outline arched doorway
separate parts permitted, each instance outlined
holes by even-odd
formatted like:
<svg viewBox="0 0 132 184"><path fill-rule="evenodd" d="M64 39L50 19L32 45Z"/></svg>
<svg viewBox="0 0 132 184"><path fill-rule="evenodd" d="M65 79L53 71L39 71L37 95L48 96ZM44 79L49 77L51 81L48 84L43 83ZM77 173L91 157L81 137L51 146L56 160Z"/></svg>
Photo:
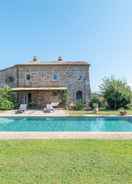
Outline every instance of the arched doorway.
<svg viewBox="0 0 132 184"><path fill-rule="evenodd" d="M78 101L82 101L83 97L83 95L82 91L77 91L76 94L76 100Z"/></svg>

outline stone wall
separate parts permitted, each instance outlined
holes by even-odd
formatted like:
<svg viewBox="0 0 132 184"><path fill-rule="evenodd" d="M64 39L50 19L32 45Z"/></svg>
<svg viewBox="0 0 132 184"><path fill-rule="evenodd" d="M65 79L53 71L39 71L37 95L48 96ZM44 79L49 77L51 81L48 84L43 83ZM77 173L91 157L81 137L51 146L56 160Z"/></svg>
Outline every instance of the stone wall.
<svg viewBox="0 0 132 184"><path fill-rule="evenodd" d="M20 99L18 100L20 104L22 103L26 103L23 101L23 97L27 95L27 97L30 93L31 97L31 104L30 104L28 100L28 104L30 105L34 108L34 107L37 108L43 109L46 105L47 104L52 103L56 103L57 101L60 105L62 102L62 95L63 91L31 91L27 92L19 92L18 98Z"/></svg>
<svg viewBox="0 0 132 184"><path fill-rule="evenodd" d="M37 104L38 107L42 109L42 108L46 106L46 104L48 104L52 102L53 104L53 102L57 102L61 103L61 96L60 92L56 92L56 93L52 91L40 91L38 92L32 92L32 102L36 104Z"/></svg>
<svg viewBox="0 0 132 184"><path fill-rule="evenodd" d="M78 91L82 91L83 97L83 99L87 106L88 106L90 98L90 90L89 69L89 65L28 65L24 64L26 65L18 65L2 71L0 73L0 84L3 85L8 85L11 87L67 87L68 95L68 103L76 103L76 92ZM39 101L46 101L41 99L46 98L48 97L50 93L43 95L41 91L38 93L37 91L36 95L34 94L35 97L34 100ZM14 78L14 81L7 84L6 79L11 76ZM53 74L55 73L59 74L59 80L54 80L53 78ZM27 79L27 75L30 75L30 79L28 81Z"/></svg>
<svg viewBox="0 0 132 184"><path fill-rule="evenodd" d="M19 69L19 86L22 87L44 87L51 86L49 87L55 86L53 87L63 86L67 87L69 96L69 100L68 98L69 103L74 102L75 104L76 100L76 92L78 91L82 91L83 95L83 99L86 104L90 103L89 102L90 96L90 91L89 72L89 67L88 65L82 66L84 65L75 66L77 65L61 66L55 66L49 65L51 66L45 65L41 66L37 65L38 66L31 65L33 66L20 66ZM59 73L59 80L57 81L53 80L53 73ZM26 75L29 74L31 77L30 81L26 79Z"/></svg>
<svg viewBox="0 0 132 184"><path fill-rule="evenodd" d="M13 67L8 68L4 70L1 70L0 73L0 87L4 87L7 86L12 87L16 87L17 85L17 67L15 66Z"/></svg>

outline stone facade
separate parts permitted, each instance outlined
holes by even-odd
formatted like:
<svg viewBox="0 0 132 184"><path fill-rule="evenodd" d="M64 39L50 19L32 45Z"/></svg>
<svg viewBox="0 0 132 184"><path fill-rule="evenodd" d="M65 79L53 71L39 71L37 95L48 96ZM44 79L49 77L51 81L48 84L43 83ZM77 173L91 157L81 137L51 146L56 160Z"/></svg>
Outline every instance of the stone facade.
<svg viewBox="0 0 132 184"><path fill-rule="evenodd" d="M23 89L18 92L17 91L19 103L20 102L21 103L25 100L29 101L28 97L32 99L29 100L32 101L37 107L41 107L45 104L49 102L55 102L59 101L60 104L61 102L61 98L63 90L61 91L56 88L61 87L67 87L68 97L67 103L70 104L72 103L75 104L77 100L82 99L86 105L87 106L88 106L90 98L90 91L89 68L89 64L85 62L73 62L59 61L48 64L44 63L37 62L33 60L32 62L25 64L16 65L13 67L0 71L0 86L3 87L8 85L9 86L18 90L21 88L29 89L29 91ZM38 89L44 87L55 87L56 89L57 90L51 91L47 89L48 90L41 90L39 91ZM36 88L37 90L36 91L31 89L31 90L28 88Z"/></svg>
<svg viewBox="0 0 132 184"><path fill-rule="evenodd" d="M12 87L16 87L17 85L17 67L15 66L8 68L0 71L0 87L4 87L7 86ZM14 80L10 80L10 76L11 78Z"/></svg>

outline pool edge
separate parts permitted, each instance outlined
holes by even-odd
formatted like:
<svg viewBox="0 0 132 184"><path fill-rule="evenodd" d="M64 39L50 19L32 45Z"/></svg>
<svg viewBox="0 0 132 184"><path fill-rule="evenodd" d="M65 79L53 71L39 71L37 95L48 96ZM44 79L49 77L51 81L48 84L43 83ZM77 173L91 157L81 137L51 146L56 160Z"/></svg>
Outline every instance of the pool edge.
<svg viewBox="0 0 132 184"><path fill-rule="evenodd" d="M0 132L0 140L21 140L38 139L96 139L113 140L132 140L132 132Z"/></svg>

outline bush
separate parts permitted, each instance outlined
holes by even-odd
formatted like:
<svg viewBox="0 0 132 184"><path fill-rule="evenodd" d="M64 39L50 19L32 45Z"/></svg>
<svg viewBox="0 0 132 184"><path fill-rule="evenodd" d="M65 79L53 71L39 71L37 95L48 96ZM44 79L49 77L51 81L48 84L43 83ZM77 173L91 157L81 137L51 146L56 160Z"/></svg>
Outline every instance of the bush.
<svg viewBox="0 0 132 184"><path fill-rule="evenodd" d="M114 110L116 110L123 107L126 108L127 108L128 105L131 104L132 96L132 92L130 88L125 81L115 79L112 77L110 78L105 78L102 83L100 87L101 91L101 94L105 99L107 103L109 109Z"/></svg>
<svg viewBox="0 0 132 184"><path fill-rule="evenodd" d="M16 105L15 99L13 95L12 96L12 92L10 88L0 88L0 110L8 110L13 109Z"/></svg>
<svg viewBox="0 0 132 184"><path fill-rule="evenodd" d="M14 103L13 102L8 100L9 99L3 99L1 100L0 101L0 110L10 110L14 108Z"/></svg>
<svg viewBox="0 0 132 184"><path fill-rule="evenodd" d="M99 94L95 93L94 93L92 94L91 95L90 106L93 110L95 107L95 106L97 106L98 103L98 107L101 108L105 108L106 107L106 103L104 97Z"/></svg>
<svg viewBox="0 0 132 184"><path fill-rule="evenodd" d="M126 107L126 109L131 110L132 110L132 104L128 104Z"/></svg>
<svg viewBox="0 0 132 184"><path fill-rule="evenodd" d="M84 109L84 103L82 101L78 101L75 106L75 110L79 110L77 111L82 110Z"/></svg>

